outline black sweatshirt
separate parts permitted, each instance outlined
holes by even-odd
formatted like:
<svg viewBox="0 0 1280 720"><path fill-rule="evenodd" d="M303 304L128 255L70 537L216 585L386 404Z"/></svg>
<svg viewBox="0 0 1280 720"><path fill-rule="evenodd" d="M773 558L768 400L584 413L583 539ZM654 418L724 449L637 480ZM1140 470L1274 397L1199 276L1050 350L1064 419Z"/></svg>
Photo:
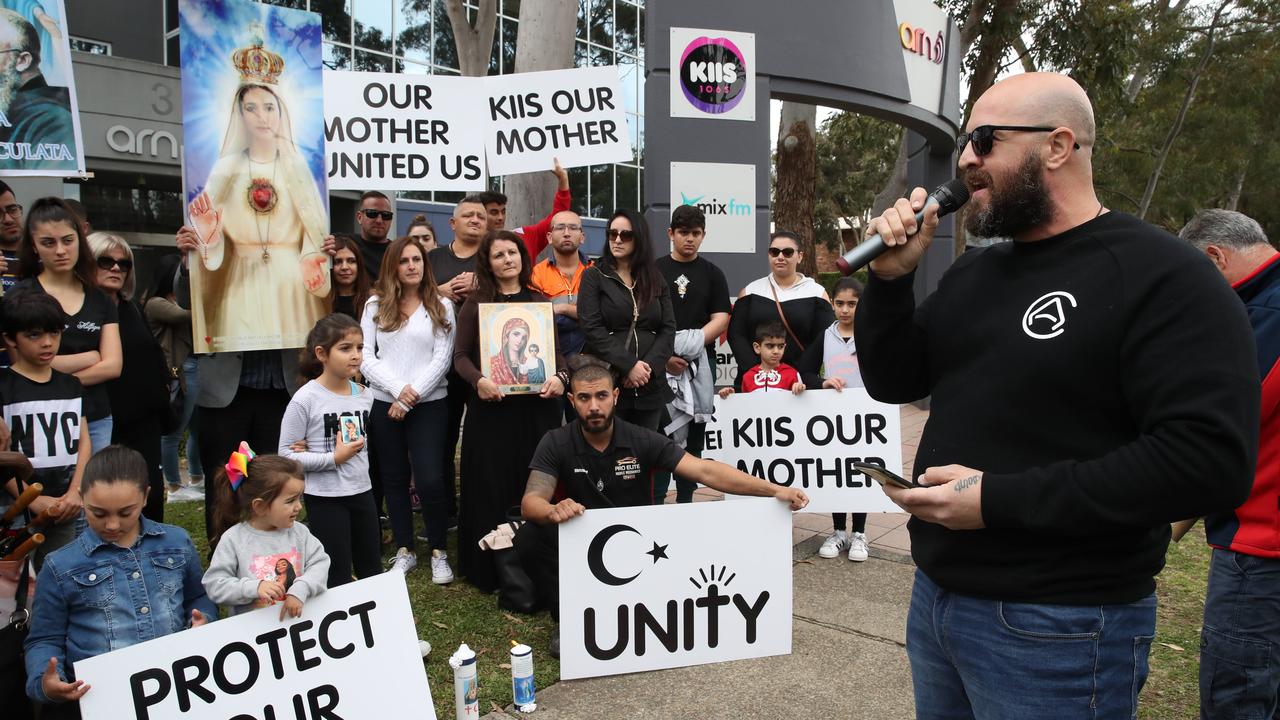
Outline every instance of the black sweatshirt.
<svg viewBox="0 0 1280 720"><path fill-rule="evenodd" d="M946 272L935 293L915 308L911 276L885 282L872 275L856 314L856 340L867 390L878 400L902 404L932 394L931 413L919 445L915 471L955 463L983 471L982 512L986 530L954 531L912 517L909 524L914 560L929 577L947 590L1003 600L1072 604L1128 603L1151 594L1167 548L1170 522L1236 507L1248 496L1258 447L1259 397L1254 342L1242 304L1206 258L1185 243L1129 215L1111 212L1050 239L1026 243L1010 242L966 253Z"/></svg>

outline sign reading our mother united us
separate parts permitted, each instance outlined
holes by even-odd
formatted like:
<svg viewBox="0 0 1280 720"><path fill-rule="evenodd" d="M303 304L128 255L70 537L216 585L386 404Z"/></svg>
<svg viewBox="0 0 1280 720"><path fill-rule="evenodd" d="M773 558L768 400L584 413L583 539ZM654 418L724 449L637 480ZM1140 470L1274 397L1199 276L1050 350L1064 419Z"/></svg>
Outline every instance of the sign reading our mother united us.
<svg viewBox="0 0 1280 720"><path fill-rule="evenodd" d="M85 720L156 720L181 717L190 720L338 720L343 718L408 717L436 719L420 651L403 573L389 572L326 591L308 601L300 618L280 622L278 608L268 607L77 662L75 675L92 687L79 703Z"/></svg>
<svg viewBox="0 0 1280 720"><path fill-rule="evenodd" d="M571 679L668 668L790 653L792 620L791 513L785 504L769 498L751 498L736 502L715 502L589 510L559 527L561 678Z"/></svg>
<svg viewBox="0 0 1280 720"><path fill-rule="evenodd" d="M902 475L901 434L899 406L874 401L862 388L849 388L839 393L833 390L807 390L798 397L788 392L758 392L732 395L727 399L717 398L714 419L706 425L706 440L703 457L727 463L749 474L783 486L801 488L811 500L804 512L827 513L860 512L899 512L899 508L886 497L878 484L852 466L859 461L882 465L895 473Z"/></svg>

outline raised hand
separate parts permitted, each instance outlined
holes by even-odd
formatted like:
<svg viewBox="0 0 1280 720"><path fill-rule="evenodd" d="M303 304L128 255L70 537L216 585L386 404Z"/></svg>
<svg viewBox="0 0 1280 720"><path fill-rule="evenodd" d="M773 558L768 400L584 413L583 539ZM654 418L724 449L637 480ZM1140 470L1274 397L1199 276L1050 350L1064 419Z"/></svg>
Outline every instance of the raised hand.
<svg viewBox="0 0 1280 720"><path fill-rule="evenodd" d="M207 246L213 246L221 241L222 232L222 208L215 208L207 193L202 191L189 205L189 215L195 231L200 242Z"/></svg>

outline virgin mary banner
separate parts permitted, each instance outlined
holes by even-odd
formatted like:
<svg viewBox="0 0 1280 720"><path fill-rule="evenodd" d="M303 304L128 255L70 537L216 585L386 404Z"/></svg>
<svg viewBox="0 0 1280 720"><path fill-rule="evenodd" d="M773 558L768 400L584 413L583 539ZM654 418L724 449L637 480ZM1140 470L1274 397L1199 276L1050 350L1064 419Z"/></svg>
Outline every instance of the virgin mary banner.
<svg viewBox="0 0 1280 720"><path fill-rule="evenodd" d="M0 0L0 175L19 176L69 176L83 174L85 167L65 12L62 0Z"/></svg>
<svg viewBox="0 0 1280 720"><path fill-rule="evenodd" d="M196 230L198 247L190 259L194 351L200 353L301 347L312 325L327 312L325 299L329 293L329 257L320 250L328 228L324 159L321 23L318 14L241 0L179 0L185 156L183 168L188 224Z"/></svg>

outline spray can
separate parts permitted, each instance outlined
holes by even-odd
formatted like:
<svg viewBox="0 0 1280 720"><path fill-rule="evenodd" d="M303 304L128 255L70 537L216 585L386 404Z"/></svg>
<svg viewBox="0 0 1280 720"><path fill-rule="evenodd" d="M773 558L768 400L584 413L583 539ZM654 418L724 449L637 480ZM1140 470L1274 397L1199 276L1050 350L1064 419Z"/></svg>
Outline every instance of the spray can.
<svg viewBox="0 0 1280 720"><path fill-rule="evenodd" d="M536 710L534 668L532 650L529 646L517 643L513 640L510 652L513 694L514 705L520 713L531 713Z"/></svg>
<svg viewBox="0 0 1280 720"><path fill-rule="evenodd" d="M454 672L455 706L457 720L479 720L479 711L476 654L464 642L449 659L449 663Z"/></svg>

